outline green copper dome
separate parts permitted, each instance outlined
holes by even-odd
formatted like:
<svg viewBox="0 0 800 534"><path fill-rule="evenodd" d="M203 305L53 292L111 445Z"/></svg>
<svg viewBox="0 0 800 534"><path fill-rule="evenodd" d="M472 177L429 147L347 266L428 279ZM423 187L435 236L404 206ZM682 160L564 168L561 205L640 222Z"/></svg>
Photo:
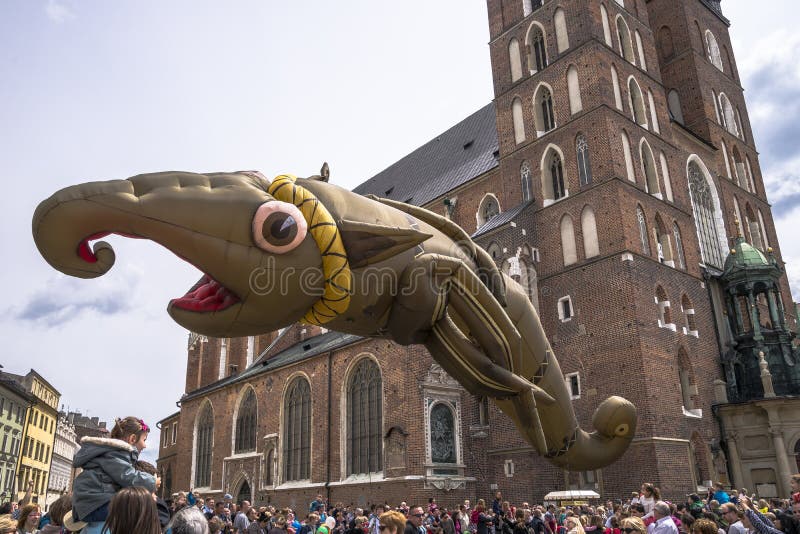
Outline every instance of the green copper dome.
<svg viewBox="0 0 800 534"><path fill-rule="evenodd" d="M736 237L735 245L726 259L724 269L726 273L734 270L769 267L773 264L765 257L763 253L745 241L744 237Z"/></svg>

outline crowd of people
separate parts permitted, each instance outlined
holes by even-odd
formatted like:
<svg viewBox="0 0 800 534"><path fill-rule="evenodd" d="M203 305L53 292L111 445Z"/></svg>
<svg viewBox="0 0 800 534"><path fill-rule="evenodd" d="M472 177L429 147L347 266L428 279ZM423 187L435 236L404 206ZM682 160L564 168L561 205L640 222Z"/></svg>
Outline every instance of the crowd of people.
<svg viewBox="0 0 800 534"><path fill-rule="evenodd" d="M682 502L673 503L662 500L659 488L646 483L626 500L610 500L601 505L559 506L508 502L498 490L489 506L481 498L473 507L469 500L453 507L439 506L433 497L426 506L377 504L368 510L339 503L330 506L320 495L303 511L271 506L254 507L246 500L235 504L227 494L221 500L205 499L191 491L178 493L167 502L156 495L160 482L154 465L138 460L150 429L140 418L128 417L117 420L109 438L84 438L73 463L82 470L75 480L72 492L59 498L44 515L36 503L6 503L0 507L0 534L60 534L72 532L95 534L399 534L472 534L667 534L800 534L800 473L791 477L792 499L767 501L750 494L746 489L725 491L722 484L716 484L704 497L692 493Z"/></svg>

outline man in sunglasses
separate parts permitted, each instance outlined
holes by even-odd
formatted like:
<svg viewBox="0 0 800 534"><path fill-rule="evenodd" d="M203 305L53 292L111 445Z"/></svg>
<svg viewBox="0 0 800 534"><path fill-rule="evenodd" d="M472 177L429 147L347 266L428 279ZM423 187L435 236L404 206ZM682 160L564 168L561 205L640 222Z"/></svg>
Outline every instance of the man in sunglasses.
<svg viewBox="0 0 800 534"><path fill-rule="evenodd" d="M410 510L408 515L404 534L420 534L424 516L423 508L419 506L413 506Z"/></svg>
<svg viewBox="0 0 800 534"><path fill-rule="evenodd" d="M727 532L729 534L746 534L746 529L741 520L742 515L735 505L731 501L720 506L721 515L724 520L729 526Z"/></svg>
<svg viewBox="0 0 800 534"><path fill-rule="evenodd" d="M653 512L653 516L656 520L648 526L648 534L678 534L678 530L671 516L671 510L669 505L663 501L659 501L654 505Z"/></svg>

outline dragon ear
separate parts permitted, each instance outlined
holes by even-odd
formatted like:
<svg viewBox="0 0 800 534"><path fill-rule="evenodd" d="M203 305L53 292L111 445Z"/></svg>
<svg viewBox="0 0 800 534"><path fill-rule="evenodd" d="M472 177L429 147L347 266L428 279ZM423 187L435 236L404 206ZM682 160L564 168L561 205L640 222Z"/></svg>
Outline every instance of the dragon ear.
<svg viewBox="0 0 800 534"><path fill-rule="evenodd" d="M328 163L324 162L321 168L319 175L310 176L306 179L318 181L328 182L330 175L330 171Z"/></svg>
<svg viewBox="0 0 800 534"><path fill-rule="evenodd" d="M399 254L420 244L433 236L410 228L391 227L340 219L337 223L347 254L349 263L351 268L359 268L385 260Z"/></svg>

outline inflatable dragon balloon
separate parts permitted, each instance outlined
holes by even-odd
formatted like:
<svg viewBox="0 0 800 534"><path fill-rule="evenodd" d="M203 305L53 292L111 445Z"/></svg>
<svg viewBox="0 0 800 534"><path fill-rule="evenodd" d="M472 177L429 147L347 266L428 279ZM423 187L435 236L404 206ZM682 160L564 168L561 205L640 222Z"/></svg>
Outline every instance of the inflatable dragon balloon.
<svg viewBox="0 0 800 534"><path fill-rule="evenodd" d="M320 175L305 179L283 174L271 181L257 172L199 174L170 172L141 175L125 180L86 183L62 189L38 205L33 218L33 237L42 256L57 270L76 277L91 278L107 273L116 259L110 244L97 240L111 233L156 241L205 273L185 295L170 302L167 312L184 328L208 336L229 337L264 334L300 321L355 335L390 339L402 345L423 343L437 362L472 394L489 397L512 419L521 434L545 459L571 470L597 469L613 462L625 452L636 431L636 407L621 397L609 397L595 409L592 433L580 429L562 373L535 310L521 286L500 272L488 254L471 240L466 232L449 220L424 209L386 199L362 196L328 183L327 164Z"/></svg>

